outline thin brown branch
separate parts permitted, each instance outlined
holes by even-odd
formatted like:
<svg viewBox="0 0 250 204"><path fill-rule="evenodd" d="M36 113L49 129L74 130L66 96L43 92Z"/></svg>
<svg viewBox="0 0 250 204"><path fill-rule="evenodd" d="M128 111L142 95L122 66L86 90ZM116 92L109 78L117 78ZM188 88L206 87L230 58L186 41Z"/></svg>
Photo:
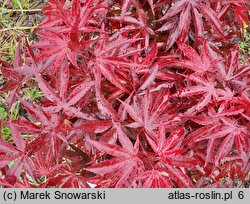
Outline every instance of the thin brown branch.
<svg viewBox="0 0 250 204"><path fill-rule="evenodd" d="M5 28L1 29L0 32L4 32L12 30L30 30L35 28L38 26L26 27L16 26L18 27Z"/></svg>
<svg viewBox="0 0 250 204"><path fill-rule="evenodd" d="M0 11L7 12L40 12L43 10L41 9L22 9L24 10L16 9L12 9L0 8Z"/></svg>

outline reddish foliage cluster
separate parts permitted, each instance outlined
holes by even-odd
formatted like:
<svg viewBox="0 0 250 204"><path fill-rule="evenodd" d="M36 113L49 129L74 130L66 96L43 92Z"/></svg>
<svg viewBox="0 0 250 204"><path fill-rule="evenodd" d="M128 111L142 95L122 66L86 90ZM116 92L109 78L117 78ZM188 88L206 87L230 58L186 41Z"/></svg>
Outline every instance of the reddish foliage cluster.
<svg viewBox="0 0 250 204"><path fill-rule="evenodd" d="M0 185L8 187L89 187L93 184L97 187L161 187L232 187L235 180L245 181L250 169L250 65L240 65L238 59L239 55L237 44L241 39L243 23L249 23L248 13L249 9L248 0L142 0L71 0L49 0L49 5L44 8L45 18L37 32L40 37L38 41L30 47L26 41L25 56L23 63L20 45L17 49L13 66L1 60L1 71L8 82L1 87L1 92L10 92L9 109L17 99L22 105L25 117L0 122L12 130L12 141L0 140L0 166L1 172ZM22 89L26 88L31 82L40 88L44 96L40 101L30 101L22 95Z"/></svg>

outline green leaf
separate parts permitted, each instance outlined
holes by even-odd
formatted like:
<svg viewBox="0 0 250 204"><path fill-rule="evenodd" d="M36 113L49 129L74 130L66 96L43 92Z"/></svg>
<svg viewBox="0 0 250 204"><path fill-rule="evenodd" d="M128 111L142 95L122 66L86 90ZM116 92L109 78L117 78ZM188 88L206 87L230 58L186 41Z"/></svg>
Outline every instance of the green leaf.
<svg viewBox="0 0 250 204"><path fill-rule="evenodd" d="M43 98L43 93L41 91L38 87L33 87L35 88L31 88L27 89L26 93L29 98L33 101L38 101L42 96Z"/></svg>
<svg viewBox="0 0 250 204"><path fill-rule="evenodd" d="M7 141L11 140L12 136L12 132L11 129L6 127L7 126L2 126L1 133L1 138L6 141Z"/></svg>
<svg viewBox="0 0 250 204"><path fill-rule="evenodd" d="M7 113L3 107L0 107L0 116L2 120L6 118L7 114Z"/></svg>
<svg viewBox="0 0 250 204"><path fill-rule="evenodd" d="M23 15L23 10L22 3L18 0L16 0L17 3Z"/></svg>
<svg viewBox="0 0 250 204"><path fill-rule="evenodd" d="M239 46L239 49L244 49L246 45L246 43L245 42L241 42Z"/></svg>
<svg viewBox="0 0 250 204"><path fill-rule="evenodd" d="M13 120L17 119L18 116L20 111L20 103L14 103L10 111L10 118Z"/></svg>

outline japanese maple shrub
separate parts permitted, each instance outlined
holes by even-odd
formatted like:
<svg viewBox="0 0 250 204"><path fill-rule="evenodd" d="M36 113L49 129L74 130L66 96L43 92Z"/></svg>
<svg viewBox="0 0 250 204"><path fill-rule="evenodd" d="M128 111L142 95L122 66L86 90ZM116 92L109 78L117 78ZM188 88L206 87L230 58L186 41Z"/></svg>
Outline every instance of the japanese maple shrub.
<svg viewBox="0 0 250 204"><path fill-rule="evenodd" d="M243 182L249 179L250 163L250 68L249 61L239 61L238 45L241 41L244 28L249 25L249 0L74 0L48 0L48 4L44 9L44 19L36 32L39 38L35 44L29 45L28 40L19 41L13 65L1 60L1 72L6 81L0 88L1 93L9 92L6 110L10 111L13 104L17 102L21 104L22 112L15 120L8 115L0 121L1 127L11 128L11 137L0 139L0 184L4 187L120 187L147 188L158 187L162 188L177 187L224 187L243 186ZM42 96L36 100L30 100L24 90L37 86Z"/></svg>

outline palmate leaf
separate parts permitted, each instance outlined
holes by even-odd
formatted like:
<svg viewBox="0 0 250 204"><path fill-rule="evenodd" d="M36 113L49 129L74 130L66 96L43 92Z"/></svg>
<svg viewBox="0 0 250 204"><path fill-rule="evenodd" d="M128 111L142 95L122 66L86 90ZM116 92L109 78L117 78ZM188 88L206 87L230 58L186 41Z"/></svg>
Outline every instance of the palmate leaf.
<svg viewBox="0 0 250 204"><path fill-rule="evenodd" d="M32 154L39 150L40 146L45 144L52 149L53 154L56 156L57 160L61 155L60 148L59 147L61 143L66 144L68 144L67 138L64 134L64 130L66 127L61 125L60 116L56 114L52 114L45 111L40 107L34 104L28 102L24 100L19 96L18 97L19 99L27 111L35 120L41 124L41 127L39 131L35 132L34 136L29 144L28 143L25 151L26 151ZM18 121L17 124L17 128L20 128ZM12 126L9 127L11 128L13 132L13 130ZM59 128L59 127L63 127L64 129Z"/></svg>
<svg viewBox="0 0 250 204"><path fill-rule="evenodd" d="M113 124L111 120L89 120L91 121L86 121L82 122L82 124L74 128L74 129L79 130L81 130L85 132L92 133L101 133L105 131L110 128Z"/></svg>
<svg viewBox="0 0 250 204"><path fill-rule="evenodd" d="M198 54L192 47L177 41L178 47L183 53L183 55L188 59L173 59L175 58L170 59L164 63L161 64L161 66L172 68L188 69L194 71L197 75L201 75L205 74L210 73L217 79L223 81L228 84L229 82L232 86L239 87L246 87L246 83L242 82L247 73L249 73L250 69L249 65L243 66L239 64L239 54L237 46L232 49L229 54L227 58L225 63L222 62L222 57L216 54L216 59L211 52L211 48L205 40L203 43L201 54ZM220 63L218 66L218 61Z"/></svg>
<svg viewBox="0 0 250 204"><path fill-rule="evenodd" d="M192 81L196 83L196 85L187 87L188 88L183 89L181 93L177 94L181 97L187 97L197 95L201 95L199 102L188 110L186 111L189 113L194 113L198 112L208 105L210 103L213 101L215 102L219 101L223 101L227 102L234 99L234 94L229 88L225 86L222 88L217 88L216 85L216 80L209 76L207 77L198 77L194 75L191 75L187 77Z"/></svg>
<svg viewBox="0 0 250 204"><path fill-rule="evenodd" d="M0 88L0 92L10 92L9 103L9 110L14 102L16 95L22 86L22 82L23 83L27 81L32 77L34 72L33 71L35 65L33 64L30 66L23 64L23 60L21 58L21 41L20 41L17 46L14 58L13 66L7 62L0 60L1 70L3 77L4 77L9 80Z"/></svg>
<svg viewBox="0 0 250 204"><path fill-rule="evenodd" d="M47 183L50 179L54 177L55 173L56 175L61 166L61 164L57 164L54 157L53 158L53 153L50 149L47 153L47 155L43 155L41 150L39 151L38 151L34 154L36 158L35 162L34 160L36 175L40 177L46 176L48 178L46 182Z"/></svg>
<svg viewBox="0 0 250 204"><path fill-rule="evenodd" d="M60 82L60 91L61 99L56 95L53 89L40 75L36 75L37 82L39 87L42 91L43 92L45 97L55 105L47 107L44 109L52 113L60 112L58 111L62 110L67 114L71 116L75 116L85 118L85 119L89 118L88 115L80 111L76 108L72 107L74 105L89 91L94 84L94 82L92 81L84 81L77 86L65 99L66 95L66 94L68 79L69 76L64 76L67 78L62 79ZM64 82L65 79L65 84Z"/></svg>
<svg viewBox="0 0 250 204"><path fill-rule="evenodd" d="M180 128L174 132L166 139L166 133L165 129L163 125L160 125L159 129L159 133L154 137L156 138L152 138L149 136L147 136L147 139L152 148L153 148L154 152L160 156L166 157L165 156L169 153L166 153L170 150L169 154L175 154L172 151L175 147L180 148L180 142L184 136L183 131L183 127ZM176 152L180 151L178 150L178 148ZM155 143L154 141L155 139Z"/></svg>
<svg viewBox="0 0 250 204"><path fill-rule="evenodd" d="M65 4L65 1L50 1L50 4L43 9L44 13L47 17L41 24L41 28L45 30L54 31L58 31L66 33L71 32L71 36L72 40L80 34L80 32L98 32L101 31L92 24L96 21L95 20L94 16L98 16L97 14L103 13L104 5L93 6L94 3L99 4L97 3L102 1L88 0L82 5L80 0L75 0L70 4Z"/></svg>
<svg viewBox="0 0 250 204"><path fill-rule="evenodd" d="M161 168L166 172L173 178L170 179L177 183L177 186L181 188L190 188L194 187L189 177L178 168L176 168L172 165L166 164L168 163L162 164L160 162L159 166L161 166L158 168Z"/></svg>
<svg viewBox="0 0 250 204"><path fill-rule="evenodd" d="M155 154L159 156L159 160L154 167L156 169L162 173L162 177L168 175L165 179L167 181L164 185L169 185L173 182L178 183L179 187L191 187L193 186L188 177L184 173L180 171L179 167L189 168L190 163L195 166L199 163L194 157L188 156L184 156L183 154L186 150L182 148L181 142L186 134L183 134L183 127L182 127L175 131L171 133L169 137L166 140L166 134L165 129L163 125L160 125L158 134L153 138L148 135L146 136L149 143L155 153Z"/></svg>
<svg viewBox="0 0 250 204"><path fill-rule="evenodd" d="M209 55L208 46L207 42L204 40L202 47L202 51L200 55L190 46L185 44L178 41L177 40L178 47L183 53L183 55L188 59L170 59L166 65L164 66L167 67L183 68L191 70L199 74L202 74L208 72L215 73L215 74L220 70L216 70L215 65L215 60L212 60L211 56Z"/></svg>
<svg viewBox="0 0 250 204"><path fill-rule="evenodd" d="M1 163L0 168L2 168L6 166L12 162L14 162L12 166L8 169L7 174L11 176L15 176L17 178L19 177L23 170L27 172L33 179L35 174L35 169L34 164L32 159L26 150L28 141L23 139L20 132L17 131L17 129L14 124L10 122L10 127L12 131L13 140L16 146L15 147L11 145L7 142L1 139L0 142L0 152L3 153L0 157Z"/></svg>
<svg viewBox="0 0 250 204"><path fill-rule="evenodd" d="M105 116L114 120L118 120L119 118L119 117L116 110L114 110L114 108L112 106L106 99L103 95L101 89L101 74L97 67L95 70L94 68L95 84L95 88L96 96L97 106L101 114L103 114Z"/></svg>
<svg viewBox="0 0 250 204"><path fill-rule="evenodd" d="M140 2L133 0L123 0L123 2L121 16L123 18L131 5L132 3L135 7L136 6L137 9L141 8ZM153 14L155 13L154 10L154 1L152 0L147 0L147 1L150 6L151 10Z"/></svg>
<svg viewBox="0 0 250 204"><path fill-rule="evenodd" d="M50 32L42 32L41 30L40 35L42 38L43 36L43 40L41 40L34 45L32 46L38 49L40 49L41 54L39 57L40 60L49 59L51 59L50 58L54 60L54 64L57 65L64 61L66 57L66 59L70 60L70 61L74 66L78 67L76 59L79 52L73 50L70 46L71 39L66 35ZM54 49L49 49L49 51L48 52L48 47L52 47ZM77 50L77 47L74 49Z"/></svg>
<svg viewBox="0 0 250 204"><path fill-rule="evenodd" d="M208 5L206 5L203 1L199 0L181 0L175 2L161 19L159 19L160 21L167 20L167 22L157 31L160 32L170 30L169 38L166 43L166 49L169 49L175 42L178 38L182 42L186 42L189 33L191 18L193 18L195 29L196 34L195 41L198 45L201 42L204 36L204 27L203 23L204 19L208 21L215 32L221 36L224 36L224 34L221 23L216 12ZM176 25L168 19L178 19L179 23Z"/></svg>
<svg viewBox="0 0 250 204"><path fill-rule="evenodd" d="M241 86L242 88L246 88L247 85L244 83L242 79L244 79L249 72L250 74L250 65L243 66L239 64L239 52L236 45L236 47L233 49L232 49L227 59L225 66L225 75L223 76L226 82L230 83L235 86Z"/></svg>
<svg viewBox="0 0 250 204"><path fill-rule="evenodd" d="M168 179L167 173L155 170L150 170L141 174L138 178L138 180L142 181L142 183L141 187L144 188L169 188L173 187L173 184L169 178Z"/></svg>
<svg viewBox="0 0 250 204"><path fill-rule="evenodd" d="M233 21L234 21L236 26L239 28L241 28L241 30L244 34L244 23L248 25L249 25L249 18L247 13L249 10L249 5L246 4L249 3L247 0L237 0L239 1L223 0L222 3L221 9L219 15L220 19L222 19L226 17L230 10L234 15Z"/></svg>
<svg viewBox="0 0 250 204"><path fill-rule="evenodd" d="M210 163L218 165L219 163L229 161L231 160L230 156L232 153L236 154L234 159L240 160L244 163L247 159L246 151L242 149L248 148L248 140L247 129L243 126L238 125L235 120L228 118L233 115L237 115L243 112L245 110L240 107L236 107L228 109L222 105L221 106L217 114L214 110L209 113L210 117L204 116L198 116L192 119L194 122L198 123L203 126L188 135L188 136L184 141L184 143L198 147L204 140L208 140L208 143L203 143L206 147L206 156L204 159L206 164Z"/></svg>
<svg viewBox="0 0 250 204"><path fill-rule="evenodd" d="M154 30L147 24L147 20L148 16L147 15L143 9L141 4L139 1L129 0L125 0L122 7L121 14L120 16L110 17L109 19L112 21L116 21L128 25L123 27L123 29L130 37L131 38L140 38L144 39L144 43L145 49L149 49L149 45L150 37L155 34ZM137 10L138 16L139 17L135 18L129 15L125 15L130 6L131 6L133 5L135 6ZM153 0L148 0L148 4L150 5L151 10L154 16L155 12L154 11ZM131 32L132 30L132 34L131 36Z"/></svg>
<svg viewBox="0 0 250 204"><path fill-rule="evenodd" d="M121 68L127 70L131 67L143 66L142 65L135 63L128 58L134 55L140 51L140 49L133 49L130 45L136 42L141 39L135 38L137 39L129 39L122 37L122 35L115 34L115 35L109 38L105 38L99 41L95 48L93 53L94 57L88 64L90 69L94 66L95 73L100 73L110 82L115 86L126 93L132 92L125 86L128 84L128 79L123 75L119 74L119 67L123 67Z"/></svg>
<svg viewBox="0 0 250 204"><path fill-rule="evenodd" d="M215 180L217 181L221 180L226 176L228 176L230 179L230 181L234 181L236 177L238 178L242 178L247 171L249 171L249 169L241 168L241 166L245 166L244 167L246 166L241 164L243 163L239 160L235 160L233 161L229 161L224 163L220 169L220 172L217 176L216 174ZM218 170L218 167L217 168Z"/></svg>
<svg viewBox="0 0 250 204"><path fill-rule="evenodd" d="M69 164L66 164L65 167L62 167L58 169L56 177L52 178L48 181L44 187L48 187L57 186L63 188L87 188L89 187L88 182L93 182L94 179L86 178L82 177L81 175L77 175L75 174L73 169L72 168Z"/></svg>
<svg viewBox="0 0 250 204"><path fill-rule="evenodd" d="M115 158L105 161L100 162L102 163L95 164L85 169L92 172L102 176L108 175L114 177L119 177L115 181L115 187L122 187L126 186L127 181L133 180L137 173L136 172L143 168L143 162L138 158L137 153L138 155L139 140L136 141L134 146L128 137L121 128L120 124L114 123L117 130L119 140L122 146L106 144L106 143L90 140L86 140L91 144L103 153L111 155L115 157Z"/></svg>
<svg viewBox="0 0 250 204"><path fill-rule="evenodd" d="M208 133L210 134L201 135L197 141L200 141L205 139L209 139L211 141L208 143L207 154L206 163L213 161L214 161L217 166L221 160L222 162L228 154L232 151L234 144L238 150L240 157L243 161L245 161L247 156L246 155L244 149L243 151L243 146L247 147L248 145L249 137L247 134L247 130L243 127L240 126L236 124L236 121L234 121L228 118L221 118L222 122L222 123L218 128L214 129L215 130ZM222 142L220 143L218 139L221 139L219 138L223 138Z"/></svg>
<svg viewBox="0 0 250 204"><path fill-rule="evenodd" d="M160 123L165 124L165 125L169 124L169 129L171 129L171 123L174 122L175 115L167 111L166 107L170 107L170 105L169 101L170 97L168 92L164 87L161 89L151 93L147 88L146 92L142 96L138 96L134 97L134 102L130 105L124 102L121 102L124 107L126 111L133 120L134 122L131 121L130 124L126 125L128 127L132 128L136 128L143 127L145 131L149 134L153 133L153 131L159 127Z"/></svg>

